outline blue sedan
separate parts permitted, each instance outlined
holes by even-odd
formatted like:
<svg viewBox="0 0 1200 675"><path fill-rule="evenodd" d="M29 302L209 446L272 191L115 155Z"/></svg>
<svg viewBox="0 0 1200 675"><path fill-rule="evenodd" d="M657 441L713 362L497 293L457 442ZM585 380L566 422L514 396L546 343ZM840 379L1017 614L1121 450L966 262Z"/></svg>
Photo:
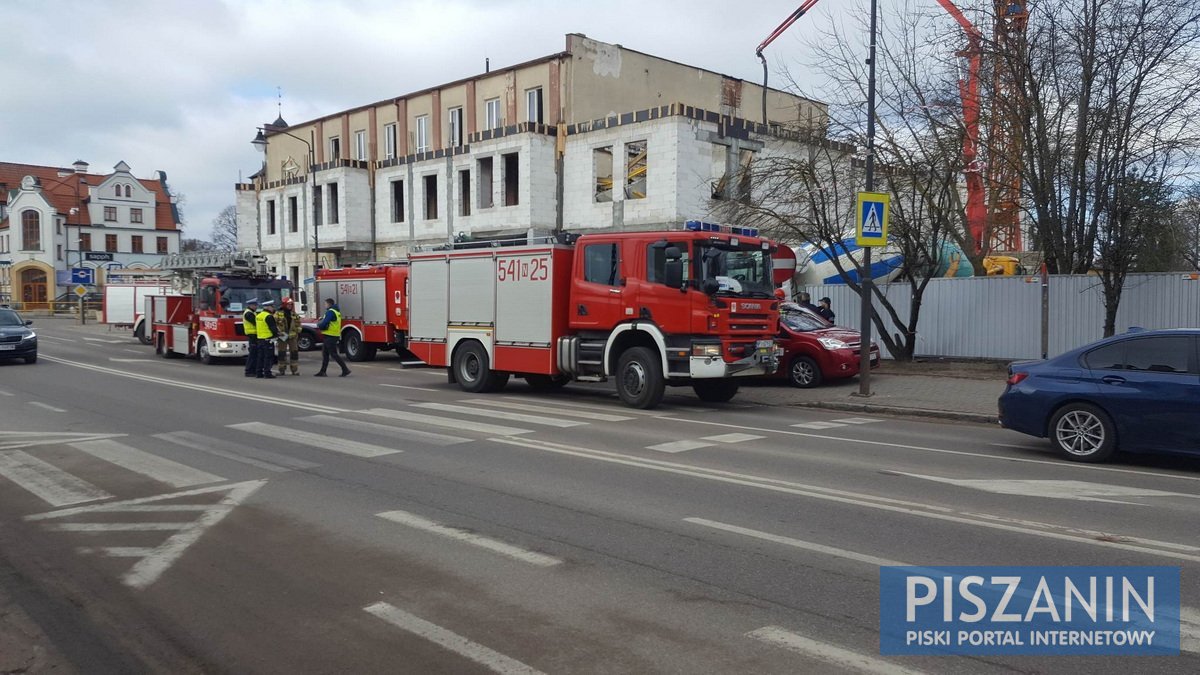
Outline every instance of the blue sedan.
<svg viewBox="0 0 1200 675"><path fill-rule="evenodd" d="M1116 451L1178 453L1200 455L1200 328L1147 331L1133 329L1128 333L1082 347L1046 361L1014 363L1009 368L1008 386L999 400L1001 426L1023 433L1050 439L1052 445L1068 459L1085 462L1107 461Z"/></svg>

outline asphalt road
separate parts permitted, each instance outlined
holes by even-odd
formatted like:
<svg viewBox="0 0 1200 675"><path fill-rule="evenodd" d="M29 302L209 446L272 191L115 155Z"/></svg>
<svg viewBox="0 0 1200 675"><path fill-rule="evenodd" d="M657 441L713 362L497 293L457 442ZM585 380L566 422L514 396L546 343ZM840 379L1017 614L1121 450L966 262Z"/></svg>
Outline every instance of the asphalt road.
<svg viewBox="0 0 1200 675"><path fill-rule="evenodd" d="M551 395L533 394L517 379L499 394L469 395L447 384L444 371L404 367L394 354L356 365L350 378L314 379L316 352L302 355L302 376L270 380L244 379L240 364L205 366L190 360L160 359L124 333L39 319L41 359L36 365L0 364L0 584L78 672L381 673L543 672L548 673L1005 673L1200 672L1200 627L1189 622L1180 657L886 657L879 654L879 565L1165 565L1182 567L1184 606L1200 607L1200 462L1149 459L1096 467L1061 462L1042 443L995 428L753 405L703 405L686 390L671 391L660 410L634 411L621 406L609 387L569 387Z"/></svg>

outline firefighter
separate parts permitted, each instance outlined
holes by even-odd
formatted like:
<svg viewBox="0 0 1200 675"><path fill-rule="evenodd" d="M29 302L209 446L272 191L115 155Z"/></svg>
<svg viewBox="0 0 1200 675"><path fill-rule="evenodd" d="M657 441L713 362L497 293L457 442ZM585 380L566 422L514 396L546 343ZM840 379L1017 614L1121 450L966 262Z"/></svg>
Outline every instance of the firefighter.
<svg viewBox="0 0 1200 675"><path fill-rule="evenodd" d="M258 308L258 301L255 297L244 302L246 308L243 314L243 330L247 340L247 355L245 367L245 377L252 377L257 376L258 349L256 312Z"/></svg>
<svg viewBox="0 0 1200 675"><path fill-rule="evenodd" d="M301 320L294 310L294 300L289 297L283 299L281 308L275 314L276 327L280 337L277 347L278 363L278 375L285 375L288 364L293 375L298 375L298 341L301 328Z"/></svg>
<svg viewBox="0 0 1200 675"><path fill-rule="evenodd" d="M332 298L325 299L326 311L318 326L322 333L323 339L322 365L320 371L313 375L322 377L326 376L326 370L331 356L342 369L341 377L348 376L351 372L338 353L338 345L340 340L341 324L341 314Z"/></svg>
<svg viewBox="0 0 1200 675"><path fill-rule="evenodd" d="M267 299L261 304L255 317L257 338L259 344L256 378L274 379L276 375L272 373L275 340L278 335L277 325L274 316L274 303L273 299Z"/></svg>

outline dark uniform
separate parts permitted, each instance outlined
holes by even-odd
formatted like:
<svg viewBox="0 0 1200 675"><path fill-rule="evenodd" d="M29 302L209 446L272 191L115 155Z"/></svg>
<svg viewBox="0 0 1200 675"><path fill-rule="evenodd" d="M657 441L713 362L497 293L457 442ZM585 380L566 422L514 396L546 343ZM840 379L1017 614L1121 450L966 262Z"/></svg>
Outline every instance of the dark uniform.
<svg viewBox="0 0 1200 675"><path fill-rule="evenodd" d="M257 375L258 351L256 310L258 305L257 300L251 300L245 303L247 307L243 313L243 328L247 341L247 355L245 367L245 377L253 377Z"/></svg>

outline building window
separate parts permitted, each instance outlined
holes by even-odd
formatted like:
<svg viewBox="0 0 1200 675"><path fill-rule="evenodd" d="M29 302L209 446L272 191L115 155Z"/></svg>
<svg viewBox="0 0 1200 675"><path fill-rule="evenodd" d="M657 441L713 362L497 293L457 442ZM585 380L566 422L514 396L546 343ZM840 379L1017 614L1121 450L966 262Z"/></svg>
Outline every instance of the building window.
<svg viewBox="0 0 1200 675"><path fill-rule="evenodd" d="M117 236L116 234L105 234L105 250L108 252L117 252L118 245Z"/></svg>
<svg viewBox="0 0 1200 675"><path fill-rule="evenodd" d="M594 191L594 202L611 202L613 198L613 145L593 149Z"/></svg>
<svg viewBox="0 0 1200 675"><path fill-rule="evenodd" d="M519 153L509 153L503 155L504 206L514 206L519 204Z"/></svg>
<svg viewBox="0 0 1200 675"><path fill-rule="evenodd" d="M424 184L425 212L425 220L436 220L438 217L438 203L437 176L436 175L428 175L423 177Z"/></svg>
<svg viewBox="0 0 1200 675"><path fill-rule="evenodd" d="M276 234L277 221L276 220L276 204L275 200L267 200L267 234L272 235Z"/></svg>
<svg viewBox="0 0 1200 675"><path fill-rule="evenodd" d="M34 210L26 210L22 212L22 250L41 250L40 239L40 213Z"/></svg>
<svg viewBox="0 0 1200 675"><path fill-rule="evenodd" d="M62 245L56 245L56 258L59 262L63 260L63 249Z"/></svg>
<svg viewBox="0 0 1200 675"><path fill-rule="evenodd" d="M81 233L79 239L79 250L82 252L87 252L91 251L91 233Z"/></svg>
<svg viewBox="0 0 1200 675"><path fill-rule="evenodd" d="M498 98L485 100L485 114L487 129L496 129L501 126L500 99Z"/></svg>
<svg viewBox="0 0 1200 675"><path fill-rule="evenodd" d="M138 254L144 253L143 244L143 237L140 235L133 235L131 238L131 252Z"/></svg>
<svg viewBox="0 0 1200 675"><path fill-rule="evenodd" d="M330 154L329 161L335 161L341 158L340 138L336 137L329 138L329 152Z"/></svg>
<svg viewBox="0 0 1200 675"><path fill-rule="evenodd" d="M585 268L584 281L611 286L616 286L619 276L619 261L617 245L610 243L606 244L592 244L584 247L584 264Z"/></svg>
<svg viewBox="0 0 1200 675"><path fill-rule="evenodd" d="M397 125L393 123L385 126L384 131L384 151L385 159L392 159L396 158L397 148L396 142L397 138Z"/></svg>
<svg viewBox="0 0 1200 675"><path fill-rule="evenodd" d="M471 216L470 170L461 170L459 173L459 216Z"/></svg>
<svg viewBox="0 0 1200 675"><path fill-rule="evenodd" d="M107 222L117 222L117 208L114 206L105 206L104 209L104 220Z"/></svg>
<svg viewBox="0 0 1200 675"><path fill-rule="evenodd" d="M131 198L131 186L125 184L124 189L124 196L127 198Z"/></svg>
<svg viewBox="0 0 1200 675"><path fill-rule="evenodd" d="M403 180L396 180L391 182L391 222L396 223L404 222L405 218L405 185Z"/></svg>
<svg viewBox="0 0 1200 675"><path fill-rule="evenodd" d="M168 254L168 238L164 236L157 237L156 248L158 254L163 255Z"/></svg>
<svg viewBox="0 0 1200 675"><path fill-rule="evenodd" d="M449 147L458 147L463 145L463 128L462 124L463 118L463 107L457 107L449 110L448 118L449 124Z"/></svg>
<svg viewBox="0 0 1200 675"><path fill-rule="evenodd" d="M648 175L647 158L647 144L644 140L625 144L626 172L625 199L641 199L647 196L647 179Z"/></svg>
<svg viewBox="0 0 1200 675"><path fill-rule="evenodd" d="M141 208L130 208L130 223L143 223L143 212Z"/></svg>
<svg viewBox="0 0 1200 675"><path fill-rule="evenodd" d="M423 153L429 151L429 140L428 125L429 119L427 115L416 117L416 153Z"/></svg>
<svg viewBox="0 0 1200 675"><path fill-rule="evenodd" d="M289 266L289 279L295 284L300 281L300 272L298 266Z"/></svg>
<svg viewBox="0 0 1200 675"><path fill-rule="evenodd" d="M540 124L543 123L543 91L541 87L526 90L527 102L527 121Z"/></svg>
<svg viewBox="0 0 1200 675"><path fill-rule="evenodd" d="M479 209L485 209L494 207L494 181L493 160L492 156L478 159L478 170L477 174L479 195Z"/></svg>
<svg viewBox="0 0 1200 675"><path fill-rule="evenodd" d="M114 196L117 197L121 197L121 187L118 183L118 185L114 185Z"/></svg>
<svg viewBox="0 0 1200 675"><path fill-rule="evenodd" d="M355 132L355 159L362 161L366 161L368 157L367 148L367 140L365 130L360 130Z"/></svg>
<svg viewBox="0 0 1200 675"><path fill-rule="evenodd" d="M330 183L328 186L328 215L327 222L330 224L337 224L339 221L339 206L338 183Z"/></svg>
<svg viewBox="0 0 1200 675"><path fill-rule="evenodd" d="M299 217L298 214L298 199L294 196L289 198L288 202L289 214L289 232L298 232ZM319 189L316 194L319 196Z"/></svg>

